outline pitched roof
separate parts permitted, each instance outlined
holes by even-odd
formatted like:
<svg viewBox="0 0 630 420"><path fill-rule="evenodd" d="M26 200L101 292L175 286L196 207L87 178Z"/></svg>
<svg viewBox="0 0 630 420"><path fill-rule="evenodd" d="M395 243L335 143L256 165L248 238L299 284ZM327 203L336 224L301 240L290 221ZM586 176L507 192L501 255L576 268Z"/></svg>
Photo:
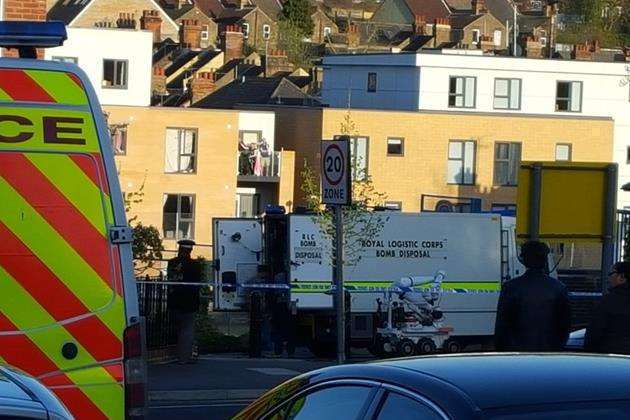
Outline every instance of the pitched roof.
<svg viewBox="0 0 630 420"><path fill-rule="evenodd" d="M325 7L349 10L363 10L367 12L373 12L380 7L380 3L372 0L323 0L323 4Z"/></svg>
<svg viewBox="0 0 630 420"><path fill-rule="evenodd" d="M404 0L413 15L418 16L425 16L430 21L439 18L446 18L450 16L450 11L444 0Z"/></svg>
<svg viewBox="0 0 630 420"><path fill-rule="evenodd" d="M164 9L167 14L174 20L176 20L183 16L190 11L195 8L195 6L191 4L184 6L180 8L166 8Z"/></svg>
<svg viewBox="0 0 630 420"><path fill-rule="evenodd" d="M453 15L450 19L451 27L457 29L462 29L481 18L484 15Z"/></svg>
<svg viewBox="0 0 630 420"><path fill-rule="evenodd" d="M468 12L472 10L472 4L470 0L445 0L448 6L451 10L453 13L462 12Z"/></svg>
<svg viewBox="0 0 630 420"><path fill-rule="evenodd" d="M213 59L218 56L222 52L219 50L205 50L198 55L196 61L190 67L183 71L176 77L172 81L167 84L167 89L183 89L184 80L189 77L211 61Z"/></svg>
<svg viewBox="0 0 630 420"><path fill-rule="evenodd" d="M282 10L282 4L277 0L250 0L253 4L257 6L274 21L277 20L278 15Z"/></svg>
<svg viewBox="0 0 630 420"><path fill-rule="evenodd" d="M225 9L220 0L195 0L195 5L201 9L205 14L217 18L222 14Z"/></svg>
<svg viewBox="0 0 630 420"><path fill-rule="evenodd" d="M215 19L217 22L228 23L228 24L235 23L242 19L255 10L255 8L246 8L242 9L232 8L225 8L219 17Z"/></svg>
<svg viewBox="0 0 630 420"><path fill-rule="evenodd" d="M244 80L235 80L208 96L194 104L193 107L202 108L233 108L239 105L254 104L284 104L301 105L315 101L312 97L304 93L290 81L285 78L253 78Z"/></svg>
<svg viewBox="0 0 630 420"><path fill-rule="evenodd" d="M165 75L170 76L176 72L179 69L185 65L200 54L200 51L195 51L187 49L181 51L181 52L169 66L165 70Z"/></svg>
<svg viewBox="0 0 630 420"><path fill-rule="evenodd" d="M61 21L67 24L69 24L90 4L91 0L59 0L49 11L47 15L47 20L52 20Z"/></svg>
<svg viewBox="0 0 630 420"><path fill-rule="evenodd" d="M175 51L181 46L170 38L168 38L163 41L155 45L152 61L154 64Z"/></svg>

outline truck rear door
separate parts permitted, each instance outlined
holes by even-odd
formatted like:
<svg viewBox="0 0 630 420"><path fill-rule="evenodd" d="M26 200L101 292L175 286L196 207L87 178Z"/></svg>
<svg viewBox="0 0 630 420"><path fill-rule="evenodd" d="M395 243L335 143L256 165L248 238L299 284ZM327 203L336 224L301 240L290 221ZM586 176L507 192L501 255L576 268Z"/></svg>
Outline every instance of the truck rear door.
<svg viewBox="0 0 630 420"><path fill-rule="evenodd" d="M214 310L243 310L246 303L246 293L239 285L258 282L258 267L262 262L262 223L256 219L213 219L213 245L215 273L214 298Z"/></svg>

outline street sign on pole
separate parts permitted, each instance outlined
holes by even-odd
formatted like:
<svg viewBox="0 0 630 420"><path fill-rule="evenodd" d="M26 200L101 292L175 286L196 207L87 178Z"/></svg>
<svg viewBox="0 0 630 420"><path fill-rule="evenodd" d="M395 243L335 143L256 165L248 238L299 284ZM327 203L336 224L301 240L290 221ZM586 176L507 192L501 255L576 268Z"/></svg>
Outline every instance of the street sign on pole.
<svg viewBox="0 0 630 420"><path fill-rule="evenodd" d="M332 206L334 211L335 236L334 241L334 261L333 280L335 288L334 293L334 303L336 315L337 360L340 365L345 362L345 300L343 282L343 214L341 206L350 204L352 199L351 184L350 149L350 140L348 136L344 136L336 141L322 141L321 152L322 159L321 164L322 196L322 202Z"/></svg>
<svg viewBox="0 0 630 420"><path fill-rule="evenodd" d="M347 137L332 141L322 141L321 150L322 159L321 164L322 196L322 202L325 204L338 205L348 205L351 201L351 197L350 152L349 154L350 142Z"/></svg>

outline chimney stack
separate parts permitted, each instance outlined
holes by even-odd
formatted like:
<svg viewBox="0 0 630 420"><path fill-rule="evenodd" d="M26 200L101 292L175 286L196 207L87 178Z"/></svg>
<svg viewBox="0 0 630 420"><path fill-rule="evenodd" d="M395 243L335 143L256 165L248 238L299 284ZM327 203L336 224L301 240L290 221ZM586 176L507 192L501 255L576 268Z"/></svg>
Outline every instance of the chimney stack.
<svg viewBox="0 0 630 420"><path fill-rule="evenodd" d="M127 13L119 13L119 17L116 23L118 28L129 29L136 29L137 25L137 21L135 19L135 14Z"/></svg>
<svg viewBox="0 0 630 420"><path fill-rule="evenodd" d="M189 89L191 93L191 105L193 105L214 92L215 88L215 73L211 71L211 72L197 72L189 82Z"/></svg>
<svg viewBox="0 0 630 420"><path fill-rule="evenodd" d="M487 13L487 8L485 2L485 0L472 0L471 3L472 7L472 11L474 15L479 15L485 13Z"/></svg>
<svg viewBox="0 0 630 420"><path fill-rule="evenodd" d="M185 19L181 21L179 36L180 38L180 45L184 48L198 49L201 48L201 37L202 27L197 19Z"/></svg>
<svg viewBox="0 0 630 420"><path fill-rule="evenodd" d="M153 42L156 43L161 41L161 28L162 20L157 10L144 10L143 15L140 20L141 25L141 29L145 30L149 30L153 32Z"/></svg>
<svg viewBox="0 0 630 420"><path fill-rule="evenodd" d="M415 15L414 32L419 35L425 35L426 33L426 23L427 21L425 16L423 15Z"/></svg>
<svg viewBox="0 0 630 420"><path fill-rule="evenodd" d="M165 74L165 69L160 66L156 65L153 67L152 86L151 85L153 95L163 95L167 93L166 84L167 78Z"/></svg>
<svg viewBox="0 0 630 420"><path fill-rule="evenodd" d="M222 49L224 52L224 61L227 63L234 59L239 59L243 57L244 41L244 35L241 28L237 25L227 25L224 29L221 39L222 43Z"/></svg>
<svg viewBox="0 0 630 420"><path fill-rule="evenodd" d="M351 22L348 27L347 38L348 46L351 48L357 48L360 44L360 37L359 28L356 24Z"/></svg>
<svg viewBox="0 0 630 420"><path fill-rule="evenodd" d="M270 77L274 76L277 72L290 72L294 71L294 66L289 62L288 57L286 51L277 49L279 50L270 50L269 53L265 58L265 76Z"/></svg>

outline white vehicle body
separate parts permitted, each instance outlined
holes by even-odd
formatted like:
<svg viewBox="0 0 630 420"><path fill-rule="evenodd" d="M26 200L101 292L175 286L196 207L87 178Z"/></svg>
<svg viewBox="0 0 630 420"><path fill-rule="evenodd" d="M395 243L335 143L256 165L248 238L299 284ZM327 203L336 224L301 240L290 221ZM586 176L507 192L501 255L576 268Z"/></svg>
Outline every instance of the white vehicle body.
<svg viewBox="0 0 630 420"><path fill-rule="evenodd" d="M432 276L441 269L449 274L442 286L444 293L440 307L444 314L443 325L453 328L452 336L488 336L493 334L497 303L502 282L524 273L524 267L518 262L514 228L515 219L491 214L416 213L378 212L373 215L383 223L379 234L369 238L362 238L357 253L349 257L354 263L344 269L344 285L351 294L351 328L353 337L368 339L373 335L372 315L380 308L377 300L385 301L384 289L403 277ZM256 269L263 261L262 256L270 253L269 247L283 247L285 273L284 286L290 285L291 299L296 302L300 314L320 313L332 310L331 282L332 278L331 239L322 233L316 217L311 215L287 215L284 237L268 239L262 221L249 219L215 219L214 224L214 242L216 270L215 310L244 310L246 306L247 287L261 282ZM277 281L272 287L282 287ZM236 287L223 287L228 283Z"/></svg>

